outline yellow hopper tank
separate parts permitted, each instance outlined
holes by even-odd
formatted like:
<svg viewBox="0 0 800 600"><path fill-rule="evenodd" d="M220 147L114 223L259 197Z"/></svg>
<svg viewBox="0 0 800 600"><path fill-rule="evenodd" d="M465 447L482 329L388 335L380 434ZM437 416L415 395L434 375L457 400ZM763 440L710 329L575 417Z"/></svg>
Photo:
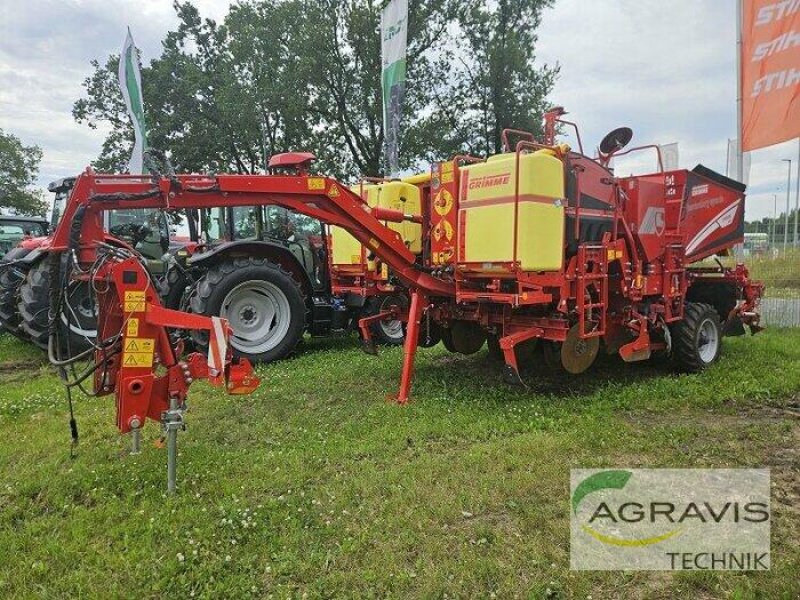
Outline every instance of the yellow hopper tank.
<svg viewBox="0 0 800 600"><path fill-rule="evenodd" d="M515 154L502 154L463 168L459 207L459 263L463 271L494 273L510 270L516 258L520 271L536 272L557 271L562 270L565 232L564 200L565 192L563 163L548 150L541 150L520 155L518 173ZM516 223L516 249L515 244L515 205L518 205ZM519 181L517 196L517 177Z"/></svg>

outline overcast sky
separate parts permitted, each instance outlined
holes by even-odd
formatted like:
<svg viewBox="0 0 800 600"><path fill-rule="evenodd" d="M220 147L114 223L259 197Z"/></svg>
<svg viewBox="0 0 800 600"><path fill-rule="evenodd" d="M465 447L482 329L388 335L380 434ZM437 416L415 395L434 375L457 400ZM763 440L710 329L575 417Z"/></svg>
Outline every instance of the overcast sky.
<svg viewBox="0 0 800 600"><path fill-rule="evenodd" d="M566 107L581 127L584 144L593 150L607 130L622 125L633 127L638 144L679 142L681 167L692 168L699 162L724 173L728 138L735 137L735 0L559 0L545 14L537 50L539 63L561 64L561 73L551 100ZM145 63L159 55L162 36L177 24L171 0L0 0L0 128L44 149L40 184L77 172L98 154L105 133L74 123L71 114L72 103L82 95L81 83L91 72L90 59L102 59L121 48L126 26L130 26ZM791 202L793 206L799 144L795 141L753 153L747 218L772 215L774 194L778 195L779 211L785 206L787 165L780 159L793 158ZM220 20L227 13L228 0L195 0L203 15ZM618 173L629 165L618 164Z"/></svg>

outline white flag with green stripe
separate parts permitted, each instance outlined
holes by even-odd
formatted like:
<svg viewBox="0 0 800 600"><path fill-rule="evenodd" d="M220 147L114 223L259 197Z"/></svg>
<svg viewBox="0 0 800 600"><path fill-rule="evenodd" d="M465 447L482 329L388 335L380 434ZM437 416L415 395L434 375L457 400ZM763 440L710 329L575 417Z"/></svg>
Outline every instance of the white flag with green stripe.
<svg viewBox="0 0 800 600"><path fill-rule="evenodd" d="M408 31L408 0L391 0L381 13L382 63L382 81L384 124L387 158L390 173L393 177L399 173L399 145L400 125L405 89L407 37Z"/></svg>
<svg viewBox="0 0 800 600"><path fill-rule="evenodd" d="M120 86L126 107L132 121L135 137L134 147L129 163L128 172L132 174L139 174L144 173L143 156L147 148L146 127L144 113L139 58L129 28L127 34L120 58L118 74Z"/></svg>

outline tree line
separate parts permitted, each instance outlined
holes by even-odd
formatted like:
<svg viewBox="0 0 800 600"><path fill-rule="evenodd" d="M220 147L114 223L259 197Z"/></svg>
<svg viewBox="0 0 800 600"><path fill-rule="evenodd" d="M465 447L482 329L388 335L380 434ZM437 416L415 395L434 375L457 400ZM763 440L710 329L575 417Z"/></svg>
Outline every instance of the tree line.
<svg viewBox="0 0 800 600"><path fill-rule="evenodd" d="M141 67L149 145L169 152L177 169L186 172L260 173L270 155L290 150L306 150L318 155L318 170L341 178L384 174L381 79L380 12L384 2L376 0L240 0L219 23L204 17L191 2L174 1L179 26L165 35L160 55ZM509 126L536 131L559 68L535 63L536 32L544 11L554 0L410 0L406 100L400 149L401 167L410 170L461 153L485 155L499 152L501 131ZM133 133L117 83L118 55L92 62L93 72L84 82L85 95L73 104L74 119L96 129L102 122L111 126L94 166L100 171L119 172L124 169L132 147Z"/></svg>

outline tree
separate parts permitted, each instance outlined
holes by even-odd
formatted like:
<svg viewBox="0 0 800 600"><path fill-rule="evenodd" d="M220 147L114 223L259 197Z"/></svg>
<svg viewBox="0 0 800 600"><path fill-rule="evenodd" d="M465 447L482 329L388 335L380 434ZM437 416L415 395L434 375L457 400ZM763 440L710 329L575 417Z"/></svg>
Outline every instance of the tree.
<svg viewBox="0 0 800 600"><path fill-rule="evenodd" d="M310 84L317 90L312 109L327 126L328 143L337 144L347 149L347 172L377 177L384 172L382 161L384 140L381 82L381 42L379 32L382 1L317 0L305 2L306 26L301 29L304 34ZM403 125L408 134L401 142L400 150L401 166L410 168L420 161L419 150L424 142L411 139L417 131L409 127L430 104L430 83L447 76L447 68L433 58L444 52L452 40L446 34L460 3L456 0L428 0L409 3L409 12L407 73L408 85Z"/></svg>
<svg viewBox="0 0 800 600"><path fill-rule="evenodd" d="M36 179L42 154L41 148L34 146L24 146L19 138L0 129L0 207L9 208L23 214L45 216L47 205L40 190L31 189Z"/></svg>
<svg viewBox="0 0 800 600"><path fill-rule="evenodd" d="M177 168L185 171L258 172L271 154L289 150L309 150L318 156L318 170L338 177L377 176L384 172L379 20L383 0L245 0L232 6L222 25L204 18L190 2L174 2L180 25L164 38L162 54L141 71L151 147L169 151ZM460 153L488 154L499 150L501 129L511 126L535 129L558 70L534 67L535 30L551 0L501 0L490 4L475 0L422 0L409 3L408 85L400 151L401 165L408 170ZM134 137L116 83L116 56L103 63L93 62L94 72L84 83L87 95L74 103L74 118L95 128L101 121L113 126L95 166L101 170L118 170L125 162Z"/></svg>
<svg viewBox="0 0 800 600"><path fill-rule="evenodd" d="M450 77L443 78L432 99L433 109L428 117L421 120L420 126L428 130L428 136L442 130L446 134L442 144L449 155L460 151L483 156L502 152L501 136L504 128L522 128L538 134L541 129L540 117L559 71L558 67L535 67L536 31L540 25L543 10L552 5L552 0L500 0L490 3L480 0L467 0L459 3L457 20L466 46L449 50L444 60L451 65Z"/></svg>

